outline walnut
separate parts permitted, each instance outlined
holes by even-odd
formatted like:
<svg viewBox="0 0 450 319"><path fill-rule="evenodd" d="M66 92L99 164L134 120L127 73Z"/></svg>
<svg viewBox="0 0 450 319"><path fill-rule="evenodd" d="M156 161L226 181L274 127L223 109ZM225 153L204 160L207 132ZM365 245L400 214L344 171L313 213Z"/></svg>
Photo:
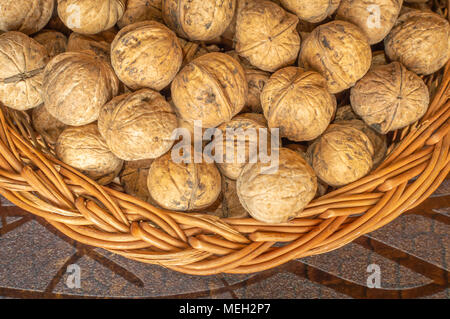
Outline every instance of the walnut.
<svg viewBox="0 0 450 319"><path fill-rule="evenodd" d="M250 162L250 156L258 156L259 142L259 129L263 129L267 130L267 124L264 118L261 114L251 113L244 113L235 117L230 121L219 126L218 128L222 134L223 155L222 162L216 164L223 175L231 179L236 180L239 176L244 166ZM270 147L270 136L268 136L268 147ZM241 148L245 153L239 154ZM251 150L257 153L255 154L250 154ZM243 156L240 160L239 156Z"/></svg>
<svg viewBox="0 0 450 319"><path fill-rule="evenodd" d="M403 0L341 0L341 3L337 11L336 18L350 22L359 27L366 35L370 44L374 44L383 40L395 24L401 9Z"/></svg>
<svg viewBox="0 0 450 319"><path fill-rule="evenodd" d="M301 68L293 67L287 67L277 71L271 76L264 89L261 95L261 101L265 116L268 121L269 128L280 127L280 135L294 141L306 141L315 139L325 131L331 121L336 109L336 98L328 90L326 81L324 77L318 73L313 71L306 71Z"/></svg>
<svg viewBox="0 0 450 319"><path fill-rule="evenodd" d="M248 59L253 66L265 71L273 72L280 68L294 63L298 55L300 47L300 37L296 30L298 19L296 16L287 12L279 6L272 2L267 0L251 1L238 12L236 27L236 51L239 55Z"/></svg>
<svg viewBox="0 0 450 319"><path fill-rule="evenodd" d="M63 53L55 57L49 62L44 71L43 90L43 98L48 112L57 119L68 125L79 126L87 124L96 121L101 107L119 93L119 82L111 66L91 51L82 51L80 52L69 52Z"/></svg>
<svg viewBox="0 0 450 319"><path fill-rule="evenodd" d="M66 127L66 125L55 118L47 111L44 105L42 105L37 107L32 110L32 123L34 128L44 139L47 143L51 144L55 144L58 138L61 133Z"/></svg>
<svg viewBox="0 0 450 319"><path fill-rule="evenodd" d="M98 120L99 130L111 151L118 157L124 160L130 161L154 158L161 156L169 150L173 144L172 133L177 127L178 122L175 114L172 108L162 95L155 91L148 89L142 89L133 93L128 93L115 97L101 108Z"/></svg>
<svg viewBox="0 0 450 319"><path fill-rule="evenodd" d="M122 172L120 174L120 181L123 186L126 193L147 202L151 202L150 196L147 185L147 179L149 170L153 160L151 159L144 160L125 162Z"/></svg>
<svg viewBox="0 0 450 319"><path fill-rule="evenodd" d="M248 89L244 71L240 63L231 57L223 53L209 53L197 58L183 68L174 79L171 86L172 98L178 113L183 119L193 124L195 120L202 120L202 127L215 127L230 120L234 116L241 111L245 103Z"/></svg>
<svg viewBox="0 0 450 319"><path fill-rule="evenodd" d="M111 45L111 63L117 75L122 82L129 87L134 90L145 87L154 89L159 91L169 85L181 67L183 56L181 46L175 33L162 24L155 21L145 21L126 26L120 31Z"/></svg>
<svg viewBox="0 0 450 319"><path fill-rule="evenodd" d="M74 32L71 34L68 40L67 51L79 51L90 50L100 57L109 62L110 58L111 42L113 41L116 34L112 31L105 31L94 35L85 35Z"/></svg>
<svg viewBox="0 0 450 319"><path fill-rule="evenodd" d="M301 155L294 151L286 148L279 148L279 158L278 169L274 169L269 163L250 163L245 166L237 181L237 193L241 203L253 218L268 223L283 223L297 216L314 197L317 190L317 179L312 168L306 162Z"/></svg>
<svg viewBox="0 0 450 319"><path fill-rule="evenodd" d="M341 0L284 0L280 0L281 4L287 10L296 14L300 19L311 23L315 23L320 22L324 20L333 14L339 6Z"/></svg>
<svg viewBox="0 0 450 319"><path fill-rule="evenodd" d="M33 37L34 41L35 40L45 47L50 58L52 58L57 55L66 51L67 45L68 40L66 36L60 32L51 30L42 30Z"/></svg>
<svg viewBox="0 0 450 319"><path fill-rule="evenodd" d="M425 113L429 104L429 96L428 89L422 79L412 72L406 69L401 63L394 62L387 65L378 66L369 71L351 90L350 98L353 109L367 124L380 133L385 134L390 131L397 130L413 123L422 117Z"/></svg>
<svg viewBox="0 0 450 319"><path fill-rule="evenodd" d="M394 61L398 61L405 65L408 69L416 73L427 75L435 72L445 65L450 57L450 25L448 21L436 14L431 12L417 11L412 12L401 15L392 30L385 39L385 51L390 60Z"/></svg>
<svg viewBox="0 0 450 319"><path fill-rule="evenodd" d="M347 125L354 128L358 129L368 136L371 142L374 150L374 154L372 159L373 161L373 168L376 168L384 159L386 155L387 151L387 140L386 135L383 135L377 132L370 127L361 120L357 119L353 119L349 120L342 120L333 122L336 124L343 125Z"/></svg>
<svg viewBox="0 0 450 319"><path fill-rule="evenodd" d="M204 41L211 40L221 35L226 29L232 20L236 6L236 0L162 0L162 12L165 23L181 37L194 41Z"/></svg>
<svg viewBox="0 0 450 319"><path fill-rule="evenodd" d="M87 176L95 180L102 185L109 184L118 174L122 167L123 161L116 157L108 148L106 144L100 135L96 124L92 123L84 126L66 128L59 136L56 145L56 153L59 159L65 163L79 170Z"/></svg>
<svg viewBox="0 0 450 319"><path fill-rule="evenodd" d="M193 160L193 152L191 149L191 154L186 154L190 159L189 163L180 162L172 160L172 152L167 153L154 161L150 168L147 181L148 188L151 196L161 207L168 209L180 211L190 211L203 209L213 204L219 197L221 190L221 176L215 164L206 162L196 163Z"/></svg>
<svg viewBox="0 0 450 319"><path fill-rule="evenodd" d="M250 217L248 213L245 209L240 202L237 194L236 185L236 181L229 179L225 177L222 177L222 196L220 204L214 212L208 212L208 214L217 216L221 218L245 218Z"/></svg>
<svg viewBox="0 0 450 319"><path fill-rule="evenodd" d="M336 20L319 26L304 40L299 58L299 65L308 69L310 68L319 72L327 79L329 89L331 93L338 93L353 86L369 70L371 63L371 49L366 37L361 30L349 22Z"/></svg>
<svg viewBox="0 0 450 319"><path fill-rule="evenodd" d="M353 112L351 105L346 105L337 108L334 120L335 122L340 121L345 121L357 119L361 119Z"/></svg>
<svg viewBox="0 0 450 319"><path fill-rule="evenodd" d="M0 101L5 105L11 108L22 111L33 108L43 103L41 95L43 76L43 70L49 59L46 49L40 44L23 33L14 31L10 31L0 35Z"/></svg>
<svg viewBox="0 0 450 319"><path fill-rule="evenodd" d="M388 64L384 51L374 51L372 54L372 59L371 68L372 68L379 65L384 65Z"/></svg>
<svg viewBox="0 0 450 319"><path fill-rule="evenodd" d="M220 48L216 45L203 46L198 44L198 43L187 41L181 38L179 38L180 46L181 44L183 54L183 58L182 67L189 63L196 58L211 52L220 52Z"/></svg>
<svg viewBox="0 0 450 319"><path fill-rule="evenodd" d="M374 153L373 145L367 135L360 130L346 125L331 124L324 134L311 144L308 149L307 155L318 178L327 184L336 187L345 185L357 180L369 173L373 166L373 162L372 158Z"/></svg>
<svg viewBox="0 0 450 319"><path fill-rule="evenodd" d="M125 0L57 0L58 15L67 27L75 32L85 34L96 34L111 28L116 24L118 20L122 17L125 10Z"/></svg>
<svg viewBox="0 0 450 319"><path fill-rule="evenodd" d="M121 28L134 23L149 20L154 20L163 23L162 14L162 0L128 0L126 9L121 19L116 24Z"/></svg>
<svg viewBox="0 0 450 319"><path fill-rule="evenodd" d="M19 31L28 35L38 32L48 23L52 15L54 6L54 0L2 0L0 3L0 30L7 31Z"/></svg>

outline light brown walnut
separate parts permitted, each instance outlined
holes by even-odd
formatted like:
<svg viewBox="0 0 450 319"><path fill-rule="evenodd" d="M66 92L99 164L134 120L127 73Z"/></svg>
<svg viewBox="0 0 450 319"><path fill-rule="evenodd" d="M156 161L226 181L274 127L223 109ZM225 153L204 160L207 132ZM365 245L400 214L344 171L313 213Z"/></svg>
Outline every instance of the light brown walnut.
<svg viewBox="0 0 450 319"><path fill-rule="evenodd" d="M419 76L405 68L401 63L395 62L389 64L375 67L366 74L351 90L350 99L353 110L370 126L380 133L385 134L390 131L397 130L413 123L422 117L428 108L429 102L429 94L427 86Z"/></svg>
<svg viewBox="0 0 450 319"><path fill-rule="evenodd" d="M60 160L78 170L87 176L93 179L102 185L110 183L119 173L122 167L123 161L116 157L108 148L105 142L99 132L96 124L92 123L84 126L66 128L59 136L56 145L56 154Z"/></svg>
<svg viewBox="0 0 450 319"><path fill-rule="evenodd" d="M52 145L55 144L58 138L61 133L67 126L52 116L46 109L44 105L42 105L37 107L32 110L32 124L34 128L44 139L48 143Z"/></svg>
<svg viewBox="0 0 450 319"><path fill-rule="evenodd" d="M80 51L89 50L94 52L95 54L109 62L110 60L111 42L113 41L116 34L112 31L106 31L93 35L85 35L74 32L69 36L67 47L67 51Z"/></svg>
<svg viewBox="0 0 450 319"><path fill-rule="evenodd" d="M325 131L331 121L336 109L336 98L328 90L326 81L324 77L318 73L313 71L306 71L301 68L293 67L286 67L275 72L270 78L265 86L261 96L261 101L265 116L268 122L269 128L280 128L280 135L294 141L307 141L315 139Z"/></svg>
<svg viewBox="0 0 450 319"><path fill-rule="evenodd" d="M286 148L279 148L279 158L278 169L272 170L269 163L250 163L245 166L237 181L237 193L241 203L253 218L268 223L282 223L294 218L300 214L308 203L314 198L317 190L317 179L312 168L306 162L301 155L294 151Z"/></svg>
<svg viewBox="0 0 450 319"><path fill-rule="evenodd" d="M315 23L320 22L324 20L335 12L339 5L342 0L280 0L281 4L285 8L289 11L295 13L300 19L311 23Z"/></svg>
<svg viewBox="0 0 450 319"><path fill-rule="evenodd" d="M327 79L328 87L331 93L338 93L353 86L356 82L366 74L371 65L372 53L367 38L359 28L349 22L336 20L319 26L313 30L309 36L304 40L299 57L299 66L318 71Z"/></svg>
<svg viewBox="0 0 450 319"><path fill-rule="evenodd" d="M49 59L46 49L36 41L21 32L13 31L0 34L0 101L5 105L11 108L22 111L30 109L42 104L43 100L41 96L42 92L43 71Z"/></svg>
<svg viewBox="0 0 450 319"><path fill-rule="evenodd" d="M149 20L154 20L163 23L162 12L162 0L128 0L126 9L121 19L116 24L121 28L134 23Z"/></svg>
<svg viewBox="0 0 450 319"><path fill-rule="evenodd" d="M52 58L58 54L66 52L68 40L66 36L60 32L52 30L48 30L44 29L32 37L35 40L45 47L50 58Z"/></svg>
<svg viewBox="0 0 450 319"><path fill-rule="evenodd" d="M161 23L154 21L143 21L125 27L119 32L111 45L111 63L119 79L126 85L133 90L141 88L150 88L158 91L168 86L179 70L181 66L183 57L182 49L179 41L174 32Z"/></svg>
<svg viewBox="0 0 450 319"><path fill-rule="evenodd" d="M149 89L142 89L133 93L128 93L115 97L101 108L98 120L99 131L105 140L108 146L116 156L124 160L131 161L156 158L164 154L171 148L174 141L171 138L174 131L177 127L178 122L175 113L170 105L160 93Z"/></svg>
<svg viewBox="0 0 450 319"><path fill-rule="evenodd" d="M119 93L119 82L111 66L100 57L96 56L92 51L81 51L79 52L69 52L63 53L53 58L47 65L44 71L43 90L43 98L47 109L51 115L67 125L78 126L84 125L96 121L101 107Z"/></svg>
<svg viewBox="0 0 450 319"><path fill-rule="evenodd" d="M130 195L134 196L146 202L151 202L150 196L147 185L147 179L149 170L151 165L153 161L152 159L146 159L148 160L130 161L124 163L123 169L120 174L120 181L123 186L126 193Z"/></svg>

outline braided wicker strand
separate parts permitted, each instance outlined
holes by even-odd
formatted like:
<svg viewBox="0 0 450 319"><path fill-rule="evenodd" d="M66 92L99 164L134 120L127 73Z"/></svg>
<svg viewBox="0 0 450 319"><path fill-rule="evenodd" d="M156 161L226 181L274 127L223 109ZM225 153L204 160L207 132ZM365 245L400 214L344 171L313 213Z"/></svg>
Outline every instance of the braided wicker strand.
<svg viewBox="0 0 450 319"><path fill-rule="evenodd" d="M196 275L208 275L220 273L250 273L272 268L294 259L323 253L339 248L362 235L373 231L385 225L406 211L418 205L434 192L450 171L450 122L450 62L439 77L435 75L427 80L428 85L440 82L426 115L416 124L394 134L390 154L378 168L367 176L355 182L335 190L311 202L297 218L286 223L274 225L266 224L250 218L238 219L223 219L203 214L174 212L161 209L112 188L101 186L55 158L53 151L33 132L28 114L0 107L0 194L17 206L46 220L62 233L82 243L102 248L131 259L146 263L157 264L184 273ZM285 245L275 245L281 242Z"/></svg>

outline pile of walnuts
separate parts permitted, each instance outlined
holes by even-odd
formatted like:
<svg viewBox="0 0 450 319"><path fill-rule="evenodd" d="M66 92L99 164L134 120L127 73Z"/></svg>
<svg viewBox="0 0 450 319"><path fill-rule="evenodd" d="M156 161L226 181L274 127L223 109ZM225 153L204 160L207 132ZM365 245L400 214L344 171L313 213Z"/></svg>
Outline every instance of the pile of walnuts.
<svg viewBox="0 0 450 319"><path fill-rule="evenodd" d="M166 209L240 218L250 216L266 223L282 223L298 216L311 200L325 192L360 179L378 166L388 153L387 134L415 123L426 113L430 102L430 95L422 77L440 71L450 58L450 25L446 19L432 11L439 1L422 2L394 0L48 0L5 0L0 2L0 102L11 109L28 113L40 141L52 149L58 158L104 186L111 183L139 199ZM252 154L252 149L261 152L265 141L267 162ZM245 130L252 128L259 134L249 136Z"/></svg>

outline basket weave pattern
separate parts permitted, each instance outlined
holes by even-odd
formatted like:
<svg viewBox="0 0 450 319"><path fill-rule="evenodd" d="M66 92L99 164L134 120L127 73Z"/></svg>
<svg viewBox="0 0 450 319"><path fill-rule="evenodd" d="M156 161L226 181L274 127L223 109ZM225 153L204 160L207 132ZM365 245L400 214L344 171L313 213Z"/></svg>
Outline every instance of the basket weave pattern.
<svg viewBox="0 0 450 319"><path fill-rule="evenodd" d="M432 102L425 116L418 123L394 133L389 155L379 167L367 176L355 182L335 190L311 202L298 218L283 224L269 225L250 218L240 219L225 219L197 213L182 213L163 210L110 187L101 186L77 171L56 159L53 152L33 131L28 114L8 109L2 106L0 112L0 194L19 207L46 220L64 234L82 243L102 248L138 261L160 265L180 272L197 275L208 275L220 273L251 273L275 267L294 259L327 252L338 248L369 232L373 231L390 222L404 212L418 205L434 192L449 173L450 116L450 62L443 71L425 79L433 95Z"/></svg>

